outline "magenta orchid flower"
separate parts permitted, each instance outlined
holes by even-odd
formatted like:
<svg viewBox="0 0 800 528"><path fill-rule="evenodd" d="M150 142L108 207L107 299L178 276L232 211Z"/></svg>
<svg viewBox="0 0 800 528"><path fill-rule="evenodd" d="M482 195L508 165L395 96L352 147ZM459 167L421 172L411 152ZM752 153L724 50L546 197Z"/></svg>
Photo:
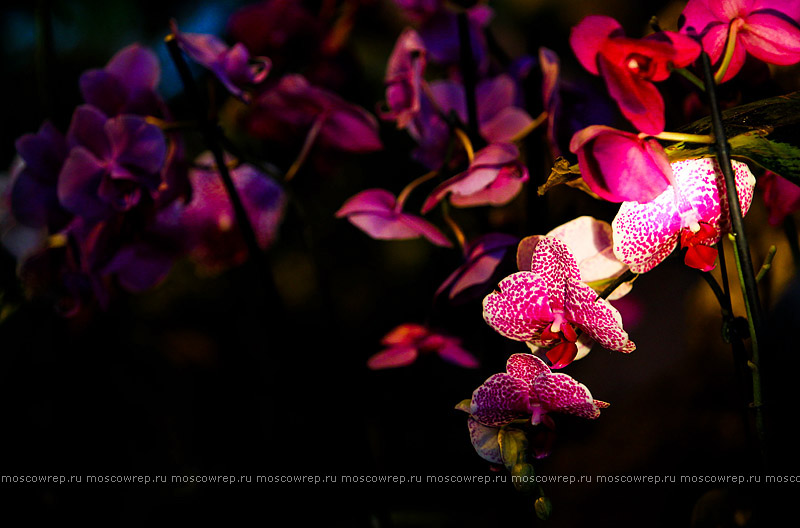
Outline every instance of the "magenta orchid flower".
<svg viewBox="0 0 800 528"><path fill-rule="evenodd" d="M601 198L613 202L633 201L648 202L663 192L672 181L672 169L666 154L657 140L644 138L632 133L621 131L607 126L593 125L577 132L573 137L570 144L570 150L577 154L582 178L592 191Z"/></svg>
<svg viewBox="0 0 800 528"><path fill-rule="evenodd" d="M519 152L516 146L510 143L493 143L477 152L467 170L443 182L434 189L423 205L422 210L423 215L429 211L448 194L451 205L459 207L466 207L486 205L501 206L511 201L519 192L529 177L527 167L519 161Z"/></svg>
<svg viewBox="0 0 800 528"><path fill-rule="evenodd" d="M402 212L402 201L397 200L393 194L383 189L367 189L350 198L336 213L336 218L346 218L373 238L378 239L389 239L400 240L417 238L421 236L438 246L451 247L451 242L434 226L420 217Z"/></svg>
<svg viewBox="0 0 800 528"><path fill-rule="evenodd" d="M170 23L172 33L183 51L194 61L211 71L231 94L245 102L250 102L250 95L245 92L244 88L260 84L266 78L271 67L271 61L265 57L256 57L251 59L249 51L242 43L236 43L233 47L229 47L218 37L208 34L184 33L179 32L176 23L173 19Z"/></svg>
<svg viewBox="0 0 800 528"><path fill-rule="evenodd" d="M553 368L562 368L574 360L578 351L576 343L579 330L607 349L628 353L635 350L635 345L624 330L619 312L589 286L582 282L577 262L565 243L553 237L543 237L537 243L532 255L530 271L520 271L509 276L499 283L497 290L486 297L483 302L483 315L488 324L503 336L539 347L551 347L546 354L553 364Z"/></svg>
<svg viewBox="0 0 800 528"><path fill-rule="evenodd" d="M418 33L410 28L406 28L401 34L396 43L393 51L389 58L385 78L387 103L389 110L380 114L383 119L395 120L399 129L406 128L421 109L423 75L426 65L426 49Z"/></svg>
<svg viewBox="0 0 800 528"><path fill-rule="evenodd" d="M658 134L664 130L664 100L653 82L665 81L669 76L671 67L681 68L690 64L700 55L700 45L692 38L676 32L662 31L640 39L626 38L618 21L606 16L595 15L584 18L571 32L570 44L582 66L593 74L602 76L611 96L618 104L624 116L641 131L650 134Z"/></svg>
<svg viewBox="0 0 800 528"><path fill-rule="evenodd" d="M63 207L74 214L92 220L102 219L116 212L126 211L138 204L144 192L155 194L163 180L161 172L167 157L167 144L162 131L139 116L125 114L109 119L99 110L89 105L82 105L76 109L67 134L67 144L70 150L58 177L57 194Z"/></svg>
<svg viewBox="0 0 800 528"><path fill-rule="evenodd" d="M533 426L542 423L552 427L552 420L547 414L555 412L569 414L589 419L599 418L601 408L609 407L608 403L593 399L589 389L566 374L553 372L542 360L531 354L514 354L507 360L506 373L494 374L473 392L470 408L470 416L484 426L495 427L507 424L514 420L529 417Z"/></svg>
<svg viewBox="0 0 800 528"><path fill-rule="evenodd" d="M800 18L800 3L782 0L690 0L682 13L680 24L682 32L701 38L703 48L709 55L712 62L716 62L724 54L729 36L735 40L735 46L730 63L720 82L725 82L737 74L743 66L748 53L767 63L779 65L791 65L800 61L800 28L797 23Z"/></svg>
<svg viewBox="0 0 800 528"><path fill-rule="evenodd" d="M510 248L518 243L518 238L510 235L499 233L491 233L482 236L470 242L464 249L465 262L454 271L442 284L436 291L435 297L448 290L448 298L452 299L471 287L485 284L492 276Z"/></svg>
<svg viewBox="0 0 800 528"><path fill-rule="evenodd" d="M758 177L758 185L761 189L763 193L763 199L769 214L768 221L770 225L777 226L781 224L788 215L800 210L800 186L773 172L768 171L763 176Z"/></svg>
<svg viewBox="0 0 800 528"><path fill-rule="evenodd" d="M477 368L479 364L478 360L470 353L462 348L460 339L432 331L424 326L407 322L395 328L391 331L381 340L381 344L388 347L369 358L367 363L369 368L374 370L406 366L414 362L421 355L434 353L440 356L443 360L465 368Z"/></svg>
<svg viewBox="0 0 800 528"><path fill-rule="evenodd" d="M722 234L731 231L725 192L725 183L715 158L702 158L677 161L672 163L677 189L671 186L653 200L645 203L624 202L612 223L614 243L614 254L635 273L643 273L652 269L666 258L676 247L680 238L683 247L687 248L686 264L706 271L713 268L717 250L710 247L718 242ZM749 210L756 180L746 164L733 160L737 192L743 216Z"/></svg>
<svg viewBox="0 0 800 528"><path fill-rule="evenodd" d="M374 116L361 107L347 102L331 91L312 85L302 76L297 73L283 76L278 84L261 94L254 102L248 125L249 131L258 137L268 137L278 131L284 136L288 127L307 134L306 143L316 141L325 146L342 151L362 153L380 150L382 146L378 131L378 123Z"/></svg>
<svg viewBox="0 0 800 528"><path fill-rule="evenodd" d="M211 273L243 262L247 259L248 251L243 238L237 232L236 216L227 192L210 153L203 153L196 161L199 167L190 171L189 177L192 188L192 199L179 213L179 222L185 233L185 241L192 259ZM286 199L282 188L277 182L251 165L242 164L230 171L230 176L242 200L243 206L255 233L260 249L267 249L276 238L285 209Z"/></svg>
<svg viewBox="0 0 800 528"><path fill-rule="evenodd" d="M156 91L160 80L161 71L158 59L154 52L138 44L132 44L119 51L112 57L104 68L88 70L82 74L79 81L81 93L85 102L98 108L107 115L112 117L122 113L130 114L164 116L168 115L168 109Z"/></svg>

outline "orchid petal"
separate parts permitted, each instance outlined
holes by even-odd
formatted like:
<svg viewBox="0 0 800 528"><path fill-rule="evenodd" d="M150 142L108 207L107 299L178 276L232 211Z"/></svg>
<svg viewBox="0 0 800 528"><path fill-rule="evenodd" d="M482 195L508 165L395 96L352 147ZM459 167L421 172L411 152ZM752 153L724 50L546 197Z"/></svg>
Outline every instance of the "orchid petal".
<svg viewBox="0 0 800 528"><path fill-rule="evenodd" d="M470 409L471 416L482 424L488 426L499 426L530 413L530 383L505 373L492 375L478 388L473 392Z"/></svg>

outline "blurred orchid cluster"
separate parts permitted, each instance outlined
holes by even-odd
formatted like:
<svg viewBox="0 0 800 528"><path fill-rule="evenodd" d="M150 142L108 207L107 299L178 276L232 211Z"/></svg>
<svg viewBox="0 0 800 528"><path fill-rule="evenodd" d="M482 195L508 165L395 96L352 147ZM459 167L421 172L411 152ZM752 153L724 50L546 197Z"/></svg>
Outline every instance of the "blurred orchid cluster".
<svg viewBox="0 0 800 528"><path fill-rule="evenodd" d="M7 196L14 222L37 233L20 257L19 277L31 292L52 298L67 316L95 303L106 307L121 289L139 293L164 280L174 263L185 256L211 272L242 263L276 242L288 200L286 188L315 150L354 157L404 148L413 168L400 192L380 187L364 189L345 201L335 214L377 240L425 239L441 249L457 247L461 259L432 297L445 303L482 299L483 319L498 335L527 344L527 352L510 355L505 373L494 374L457 408L467 412L471 440L479 456L516 474L533 471L531 462L550 453L556 424L550 413L564 413L594 420L607 405L571 376L558 372L596 347L628 354L636 348L612 302L628 294L637 275L653 270L670 255L680 254L688 266L707 273L716 267L718 241L733 230L726 186L709 124L669 132L662 86L679 78L687 102L703 89L702 53L715 65L714 84L733 82L748 60L783 66L800 62L800 4L775 0L689 0L674 31L658 28L642 38L627 37L618 21L606 16L589 15L574 27L568 40L578 64L602 81L605 93L562 75L560 57L543 46L530 55L509 58L492 35L493 9L483 1L466 8L440 0L395 0L394 6L408 21L386 59L383 100L353 102L339 95L348 73L337 61L355 22L356 1L347 1L337 17L316 16L299 1L269 0L240 8L228 21L230 44L216 35L183 33L174 20L166 37L179 71L187 58L208 71L228 94L235 116L235 136L299 147L289 164L247 156L215 126L215 101L188 118L177 119L157 91L162 67L153 51L135 43L117 52L103 68L86 71L79 80L83 101L64 132L46 121L37 132L20 137ZM529 185L541 185L540 194L564 181L599 200L622 204L611 222L583 215L552 229L538 232L486 232L460 226L452 210L499 211L522 200ZM479 368L482 355L469 352L454 328L400 321L382 340L386 348L367 360L373 370L408 366L427 353L464 368ZM751 151L732 140L736 208L746 215L752 203L758 174L773 225L800 209L799 174L746 154ZM530 143L537 142L554 174L535 181ZM185 134L205 130L206 148L191 153ZM257 247L246 243L250 231Z"/></svg>

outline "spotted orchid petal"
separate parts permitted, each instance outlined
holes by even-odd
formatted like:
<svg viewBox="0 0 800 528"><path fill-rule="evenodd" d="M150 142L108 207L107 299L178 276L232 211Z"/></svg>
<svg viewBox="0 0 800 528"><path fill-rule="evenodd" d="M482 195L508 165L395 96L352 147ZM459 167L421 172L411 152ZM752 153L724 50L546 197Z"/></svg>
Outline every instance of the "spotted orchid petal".
<svg viewBox="0 0 800 528"><path fill-rule="evenodd" d="M500 446L498 440L499 428L487 426L482 424L470 416L468 419L468 427L471 442L478 455L489 462L496 464L503 464L503 460Z"/></svg>
<svg viewBox="0 0 800 528"><path fill-rule="evenodd" d="M534 390L538 403L545 412L558 412L566 414L570 414L589 419L595 419L599 417L601 408L609 407L607 403L594 400L588 388L564 373L554 373L546 376L541 376L535 381Z"/></svg>
<svg viewBox="0 0 800 528"><path fill-rule="evenodd" d="M643 203L624 202L612 224L614 243L614 252L618 259L629 265L632 272L643 273L650 270L660 263L675 249L682 229L693 229L700 221L709 224L718 235L712 239L705 241L705 245L712 245L718 241L721 234L730 231L724 180L715 159L710 158L676 161L672 165L678 190L670 186L652 201ZM755 179L746 164L735 160L733 164L738 197L742 213L746 214L751 204Z"/></svg>
<svg viewBox="0 0 800 528"><path fill-rule="evenodd" d="M499 373L491 376L478 388L473 393L470 409L470 414L481 423L488 426L498 426L506 424L515 419L526 416L530 416L531 400L530 396L531 384L529 380L514 377L506 373Z"/></svg>
<svg viewBox="0 0 800 528"><path fill-rule="evenodd" d="M612 306L607 300L598 297L597 293L590 287L582 283L574 282L567 290L567 320L577 325L596 342L607 349L630 354L636 348L634 343L628 339L628 335L623 329L621 317L617 309Z"/></svg>

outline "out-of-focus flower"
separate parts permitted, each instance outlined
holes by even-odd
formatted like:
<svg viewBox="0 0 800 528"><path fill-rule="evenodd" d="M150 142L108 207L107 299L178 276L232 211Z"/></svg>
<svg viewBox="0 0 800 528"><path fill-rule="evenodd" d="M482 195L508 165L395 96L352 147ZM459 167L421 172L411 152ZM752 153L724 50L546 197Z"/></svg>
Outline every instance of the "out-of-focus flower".
<svg viewBox="0 0 800 528"><path fill-rule="evenodd" d="M254 100L252 112L248 117L248 128L250 132L259 137L269 136L279 129L285 135L287 126L298 132L313 133L319 143L334 149L352 152L368 152L382 149L382 144L379 137L377 121L374 116L361 107L347 102L333 92L311 85L302 75L292 74L283 77L278 84L264 92Z"/></svg>
<svg viewBox="0 0 800 528"><path fill-rule="evenodd" d="M471 287L484 284L490 279L510 248L518 243L518 238L513 236L500 233L490 233L473 240L464 248L465 262L460 266L444 281L435 294L437 296L448 290L448 297L452 299Z"/></svg>
<svg viewBox="0 0 800 528"><path fill-rule="evenodd" d="M478 455L492 464L505 464L498 439L501 428L484 425L470 415L468 421L468 428L471 442ZM537 460L547 457L551 452L556 435L549 417L544 414L542 425L525 435L529 443L527 448ZM603 402L595 401L598 407L602 408ZM466 408L457 407L469 413L469 404Z"/></svg>
<svg viewBox="0 0 800 528"><path fill-rule="evenodd" d="M423 75L426 65L426 51L423 43L417 32L410 28L406 28L398 39L393 51L389 58L385 79L386 87L386 99L389 110L380 116L385 119L395 120L399 129L406 128L421 109Z"/></svg>
<svg viewBox="0 0 800 528"><path fill-rule="evenodd" d="M271 66L270 60L265 57L255 57L251 59L249 51L242 43L236 43L233 47L229 47L218 37L208 34L180 33L174 20L171 23L171 30L182 50L194 61L211 71L216 77L231 94L245 102L249 102L251 98L243 89L260 84L267 76Z"/></svg>
<svg viewBox="0 0 800 528"><path fill-rule="evenodd" d="M369 368L373 370L406 366L411 364L422 354L436 354L446 361L465 368L477 368L479 364L478 360L471 354L462 348L460 339L435 332L424 326L407 322L391 330L380 342L387 348L369 358L367 363Z"/></svg>
<svg viewBox="0 0 800 528"><path fill-rule="evenodd" d="M118 51L111 59L104 68L88 70L82 74L79 81L81 93L85 102L98 108L108 116L112 117L122 113L142 115L167 116L167 110L163 101L156 91L160 78L160 67L158 59L152 51L138 44L132 44Z"/></svg>
<svg viewBox="0 0 800 528"><path fill-rule="evenodd" d="M423 214L429 211L448 194L450 202L456 207L466 207L486 205L499 206L509 202L517 195L529 177L527 168L519 160L519 152L516 146L510 143L493 143L477 152L467 170L443 182L434 189L426 200L422 208Z"/></svg>
<svg viewBox="0 0 800 528"><path fill-rule="evenodd" d="M189 177L192 188L192 199L179 213L179 222L184 231L190 256L206 270L211 272L244 262L247 257L247 248L237 226L236 216L225 187L210 153L205 153L196 160L197 168L191 169ZM285 209L286 198L280 185L270 177L250 165L242 164L229 171L233 182L255 233L259 246L263 249L268 248L276 238Z"/></svg>
<svg viewBox="0 0 800 528"><path fill-rule="evenodd" d="M571 30L570 45L581 63L590 73L602 76L612 98L616 100L624 116L640 130L648 134L658 134L664 130L664 100L653 82L662 81L669 77L671 67L684 67L692 63L699 55L701 48L695 40L680 33L664 31L649 35L642 39L626 38L619 23L611 17L594 15L585 18Z"/></svg>
<svg viewBox="0 0 800 528"><path fill-rule="evenodd" d="M10 195L11 211L17 221L29 227L47 227L50 232L56 232L65 226L70 216L62 207L58 200L56 189L59 174L67 154L65 137L50 122L45 122L36 134L25 134L16 141L15 146L22 162L12 173L12 181Z"/></svg>
<svg viewBox="0 0 800 528"><path fill-rule="evenodd" d="M763 192L763 198L768 210L769 214L768 222L773 226L777 226L781 224L788 215L800 210L800 186L789 181L781 176L768 170L765 174L758 178L758 184Z"/></svg>
<svg viewBox="0 0 800 528"><path fill-rule="evenodd" d="M582 331L605 348L626 353L632 352L636 347L623 328L619 313L604 299L600 298L592 288L582 282L578 264L565 243L552 237L541 237L533 251L530 271L521 271L508 276L498 284L498 289L483 300L483 315L488 324L501 334L512 339L529 343L538 347L551 347L547 354L555 368L561 368L572 362L577 354L577 329Z"/></svg>
<svg viewBox="0 0 800 528"><path fill-rule="evenodd" d="M396 4L410 20L418 24L422 24L441 9L443 4L443 0L395 0Z"/></svg>
<svg viewBox="0 0 800 528"><path fill-rule="evenodd" d="M439 9L426 19L418 28L419 33L430 55L431 60L445 66L458 65L461 57L461 51L457 14L451 9ZM468 31L472 57L479 73L484 75L489 66L489 55L486 41L483 34L484 29L490 22L494 15L493 10L485 4L480 4L466 10Z"/></svg>
<svg viewBox="0 0 800 528"><path fill-rule="evenodd" d="M388 191L381 189L367 189L350 198L336 213L336 218L346 218L373 238L380 239L393 239L397 240L424 237L434 244L445 247L452 247L451 242L434 226L420 217L401 212L402 203L398 208L398 202L394 195Z"/></svg>
<svg viewBox="0 0 800 528"><path fill-rule="evenodd" d="M647 272L664 260L675 248L683 232L690 231L686 235L686 246L693 246L694 250L687 254L687 265L708 269L712 269L716 251L711 246L718 242L722 233L730 232L730 224L724 178L714 157L676 161L672 163L677 189L671 185L649 203L624 202L612 223L615 255L635 273ZM756 180L746 164L733 160L737 192L743 216L749 210Z"/></svg>
<svg viewBox="0 0 800 528"><path fill-rule="evenodd" d="M227 31L235 41L243 43L252 54L272 57L276 60L285 60L284 55L295 55L300 47L312 43L315 48L321 39L321 29L318 19L297 0L266 0L243 6L233 13L228 21ZM284 53L289 49L293 50L291 54Z"/></svg>
<svg viewBox="0 0 800 528"><path fill-rule="evenodd" d="M638 135L599 125L593 125L578 132L574 135L570 144L570 150L577 154L582 178L593 192L603 199L614 202L632 201L647 202L662 193L672 180L672 169L666 154L656 139L640 138Z"/></svg>
<svg viewBox="0 0 800 528"><path fill-rule="evenodd" d="M549 413L555 412L574 415L589 419L597 419L601 409L610 405L598 400L594 400L588 388L564 373L552 373L549 367L539 358L531 354L514 354L507 360L507 372L492 375L473 393L470 408L470 415L478 422L486 426L495 427L507 424L516 419L530 417L532 425L550 422Z"/></svg>
<svg viewBox="0 0 800 528"><path fill-rule="evenodd" d="M109 119L99 110L89 105L82 105L76 109L67 134L67 143L70 148L67 158L59 174L57 191L59 199L64 208L76 215L91 220L99 220L117 211L126 211L138 204L144 192L156 193L163 180L160 172L166 159L167 145L163 134L159 128L146 122L141 116L125 114Z"/></svg>
<svg viewBox="0 0 800 528"><path fill-rule="evenodd" d="M730 63L721 81L728 81L740 71L748 53L765 62L778 65L790 65L800 61L800 29L797 22L800 17L800 3L795 1L775 0L689 0L682 13L679 25L682 32L702 39L703 48L709 55L712 62L716 62L724 53L729 36L735 40L735 46Z"/></svg>

